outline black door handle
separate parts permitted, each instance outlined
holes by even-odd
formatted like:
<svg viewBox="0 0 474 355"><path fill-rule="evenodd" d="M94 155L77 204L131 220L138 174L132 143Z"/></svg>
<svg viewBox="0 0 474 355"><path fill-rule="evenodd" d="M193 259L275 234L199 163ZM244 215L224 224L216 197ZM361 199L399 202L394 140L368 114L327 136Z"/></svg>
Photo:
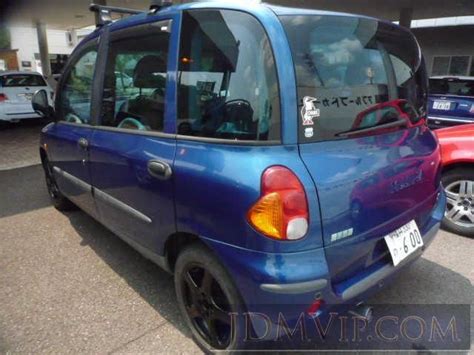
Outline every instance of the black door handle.
<svg viewBox="0 0 474 355"><path fill-rule="evenodd" d="M88 149L89 144L88 140L84 138L80 138L78 141L78 143L79 147L80 147L85 150Z"/></svg>
<svg viewBox="0 0 474 355"><path fill-rule="evenodd" d="M161 161L156 160L153 160L149 161L147 166L149 174L154 177L161 180L166 180L170 178L172 174L172 170L169 164L166 163Z"/></svg>

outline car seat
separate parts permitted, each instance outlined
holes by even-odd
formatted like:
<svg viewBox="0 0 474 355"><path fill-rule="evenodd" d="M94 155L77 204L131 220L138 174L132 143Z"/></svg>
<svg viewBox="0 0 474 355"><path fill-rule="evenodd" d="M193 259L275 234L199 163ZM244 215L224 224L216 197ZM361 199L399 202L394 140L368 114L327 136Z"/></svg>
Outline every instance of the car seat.
<svg viewBox="0 0 474 355"><path fill-rule="evenodd" d="M134 70L133 79L133 83L134 87L139 88L140 92L138 96L133 99L129 100L127 104L121 107L126 108L126 112L122 112L122 117L125 115L139 120L145 126L153 130L161 131L163 129L164 113L164 100L166 83L166 79L162 74L167 72L167 66L165 60L156 55L147 55L139 60ZM154 89L152 93L143 94L141 89Z"/></svg>

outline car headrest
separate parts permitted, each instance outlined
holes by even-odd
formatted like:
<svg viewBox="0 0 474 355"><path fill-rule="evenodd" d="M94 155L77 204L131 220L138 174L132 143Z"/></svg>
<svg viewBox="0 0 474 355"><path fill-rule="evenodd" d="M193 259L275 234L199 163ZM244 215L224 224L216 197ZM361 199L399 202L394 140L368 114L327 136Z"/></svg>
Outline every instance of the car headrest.
<svg viewBox="0 0 474 355"><path fill-rule="evenodd" d="M161 57L154 55L147 55L140 59L137 64L134 71L133 82L135 87L142 88L158 88L164 86L165 78L160 74L167 73L167 65L165 61Z"/></svg>

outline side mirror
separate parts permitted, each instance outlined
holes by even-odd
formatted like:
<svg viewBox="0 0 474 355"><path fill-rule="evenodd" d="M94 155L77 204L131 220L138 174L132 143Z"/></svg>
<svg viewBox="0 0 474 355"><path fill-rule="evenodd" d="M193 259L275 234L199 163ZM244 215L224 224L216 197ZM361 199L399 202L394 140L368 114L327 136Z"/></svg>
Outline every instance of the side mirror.
<svg viewBox="0 0 474 355"><path fill-rule="evenodd" d="M45 117L49 117L53 116L54 111L53 107L49 105L48 96L48 94L46 90L42 89L43 90L38 90L34 95L32 99L32 106L34 111Z"/></svg>

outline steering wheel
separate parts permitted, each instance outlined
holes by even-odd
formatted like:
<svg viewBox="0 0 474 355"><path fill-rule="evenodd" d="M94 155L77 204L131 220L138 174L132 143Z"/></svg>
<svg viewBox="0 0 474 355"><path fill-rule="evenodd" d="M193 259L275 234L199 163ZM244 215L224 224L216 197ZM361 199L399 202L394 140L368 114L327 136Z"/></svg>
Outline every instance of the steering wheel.
<svg viewBox="0 0 474 355"><path fill-rule="evenodd" d="M119 123L118 128L135 129L143 131L148 130L148 128L142 123L138 120L134 118L127 117Z"/></svg>
<svg viewBox="0 0 474 355"><path fill-rule="evenodd" d="M242 123L249 120L249 118L251 122L253 115L253 110L251 105L249 101L242 99L235 99L223 103L222 107L223 111L223 119L220 124L230 123L235 124Z"/></svg>
<svg viewBox="0 0 474 355"><path fill-rule="evenodd" d="M247 115L238 114L238 112L242 113L242 109L247 109L249 113L251 112L253 117L253 110L249 101L242 99L235 99L223 102L216 103L212 106L208 107L204 116L203 117L201 131L205 136L209 135L214 136L216 132L227 135L234 133L241 133L239 128L235 125L239 125L239 121L248 120ZM209 103L213 103L212 99Z"/></svg>
<svg viewBox="0 0 474 355"><path fill-rule="evenodd" d="M68 122L73 123L77 123L81 124L84 123L82 119L77 116L76 114L72 113L68 113L65 117L65 121Z"/></svg>
<svg viewBox="0 0 474 355"><path fill-rule="evenodd" d="M246 106L251 108L251 105L249 101L244 99L235 99L227 101L222 104L222 107L226 107L230 105L231 106L235 105L238 106L242 106L240 105Z"/></svg>

